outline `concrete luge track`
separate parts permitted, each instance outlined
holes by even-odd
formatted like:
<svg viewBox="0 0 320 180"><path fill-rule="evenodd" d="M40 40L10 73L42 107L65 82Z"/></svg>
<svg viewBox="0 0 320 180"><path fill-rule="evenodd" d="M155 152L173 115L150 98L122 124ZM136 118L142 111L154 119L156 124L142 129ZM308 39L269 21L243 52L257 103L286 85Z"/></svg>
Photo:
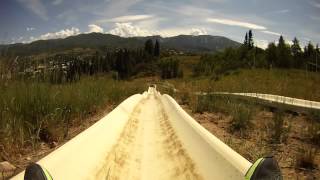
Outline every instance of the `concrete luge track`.
<svg viewBox="0 0 320 180"><path fill-rule="evenodd" d="M298 109L303 111L310 110L320 110L320 102L313 101L295 98L282 96L270 94L254 93L237 93L221 92L203 93L199 93L198 91L197 95L205 95L209 94L218 95L223 95L241 97L254 98L261 101L261 103L266 103L272 106L273 105L278 106L276 105L281 105L288 106L290 110L291 109Z"/></svg>
<svg viewBox="0 0 320 180"><path fill-rule="evenodd" d="M105 117L89 128L38 162L41 165L49 171L54 179L157 179L243 179L245 174L252 164L230 148L221 141L206 130L190 116L168 95L162 95L154 88L150 87L148 92L131 96ZM23 179L23 172L12 179Z"/></svg>

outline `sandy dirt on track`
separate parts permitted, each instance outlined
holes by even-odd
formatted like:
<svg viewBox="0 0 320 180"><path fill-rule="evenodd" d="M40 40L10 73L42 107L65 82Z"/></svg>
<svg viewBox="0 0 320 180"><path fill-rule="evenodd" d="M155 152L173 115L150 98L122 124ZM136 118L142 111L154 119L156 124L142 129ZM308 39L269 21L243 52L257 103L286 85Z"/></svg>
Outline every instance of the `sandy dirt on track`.
<svg viewBox="0 0 320 180"><path fill-rule="evenodd" d="M143 180L156 179L203 179L196 170L195 164L192 161L186 152L171 126L165 111L164 110L160 99L154 94L149 94L147 98L142 99L134 109L117 143L107 155L105 160L105 164L100 168L96 175L95 179L117 179L121 180L132 179L139 179Z"/></svg>

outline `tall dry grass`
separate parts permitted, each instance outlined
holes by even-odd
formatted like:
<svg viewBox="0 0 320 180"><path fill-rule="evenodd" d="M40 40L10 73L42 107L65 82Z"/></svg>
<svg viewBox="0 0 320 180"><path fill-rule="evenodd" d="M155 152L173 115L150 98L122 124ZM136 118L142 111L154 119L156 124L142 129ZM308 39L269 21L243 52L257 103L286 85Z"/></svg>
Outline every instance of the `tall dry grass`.
<svg viewBox="0 0 320 180"><path fill-rule="evenodd" d="M77 82L58 85L54 85L47 83L41 83L29 81L11 81L8 83L0 85L0 144L6 147L13 146L21 147L27 145L36 146L39 141L47 138L48 134L56 133L56 136L66 136L69 124L71 119L77 119L77 124L91 115L98 109L104 108L108 104L117 104L129 96L136 93L141 93L144 88L142 83L119 81L112 80L110 76L97 76L95 77L86 77Z"/></svg>

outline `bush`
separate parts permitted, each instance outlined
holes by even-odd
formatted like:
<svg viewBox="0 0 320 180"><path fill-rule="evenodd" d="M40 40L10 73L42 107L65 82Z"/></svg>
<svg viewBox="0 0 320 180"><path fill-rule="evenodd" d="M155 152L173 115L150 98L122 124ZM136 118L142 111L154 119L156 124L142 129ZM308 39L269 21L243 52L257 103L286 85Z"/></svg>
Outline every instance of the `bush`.
<svg viewBox="0 0 320 180"><path fill-rule="evenodd" d="M195 107L193 108L194 112L198 113L202 113L206 111L211 112L215 112L222 111L222 109L219 109L219 104L224 100L214 95L198 95L196 99Z"/></svg>
<svg viewBox="0 0 320 180"><path fill-rule="evenodd" d="M161 73L161 75L160 73L162 79L166 79L177 78L177 77L182 78L183 76L183 72L181 68L180 70L180 63L178 59L168 58L170 59L161 59L158 65L160 69Z"/></svg>
<svg viewBox="0 0 320 180"><path fill-rule="evenodd" d="M300 149L296 156L296 168L313 169L317 168L317 166L315 162L316 154L317 154L317 150L316 148L304 147Z"/></svg>
<svg viewBox="0 0 320 180"><path fill-rule="evenodd" d="M210 98L209 98L206 96L198 96L196 100L196 103L194 108L194 112L198 113L202 113L209 110L209 108L211 101L210 103Z"/></svg>
<svg viewBox="0 0 320 180"><path fill-rule="evenodd" d="M113 80L119 80L119 77L118 72L114 71L111 71L111 76Z"/></svg>
<svg viewBox="0 0 320 180"><path fill-rule="evenodd" d="M140 85L135 82L136 88L132 88L130 82L116 81L107 76L103 77L85 77L78 82L58 85L54 85L47 83L12 81L8 86L0 88L0 144L5 145L15 145L19 146L30 145L34 146L40 141L47 141L51 139L59 139L67 136L70 120L75 119L79 121L86 118L94 113L101 108L104 108L106 104L117 104L129 96L138 92L142 92Z"/></svg>
<svg viewBox="0 0 320 180"><path fill-rule="evenodd" d="M318 123L312 123L309 127L308 125L307 131L307 135L308 139L310 139L311 142L316 145L320 145L320 124Z"/></svg>
<svg viewBox="0 0 320 180"><path fill-rule="evenodd" d="M320 124L320 110L311 110L308 114L309 118L313 121L319 122Z"/></svg>
<svg viewBox="0 0 320 180"><path fill-rule="evenodd" d="M185 91L186 92L182 92L181 97L181 103L184 105L189 105L190 99L190 97L189 92Z"/></svg>
<svg viewBox="0 0 320 180"><path fill-rule="evenodd" d="M242 134L242 131L248 128L251 123L250 122L250 121L252 117L252 110L248 107L242 104L236 104L235 103L234 108L232 111L232 119L231 130L233 131L237 131L239 130Z"/></svg>
<svg viewBox="0 0 320 180"><path fill-rule="evenodd" d="M271 142L274 143L278 144L284 142L286 142L291 126L287 126L287 128L284 123L284 113L281 111L277 111L273 114L272 123L269 125L271 130Z"/></svg>

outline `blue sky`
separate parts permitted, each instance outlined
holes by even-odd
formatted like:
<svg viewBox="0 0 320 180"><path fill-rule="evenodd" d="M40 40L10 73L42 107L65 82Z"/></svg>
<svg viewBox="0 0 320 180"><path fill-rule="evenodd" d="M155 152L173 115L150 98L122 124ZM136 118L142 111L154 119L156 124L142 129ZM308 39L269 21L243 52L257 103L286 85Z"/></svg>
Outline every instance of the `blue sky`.
<svg viewBox="0 0 320 180"><path fill-rule="evenodd" d="M270 42L276 41L281 33L289 43L296 35L303 45L311 40L315 44L320 42L320 0L192 0L164 0L160 1L154 0L38 0L1 0L0 11L1 20L0 37L0 43L4 44L22 42L26 43L40 39L47 39L62 38L81 33L98 32L115 34L126 37L133 36L159 35L164 36L173 36L181 34L201 35L202 34L219 35L227 37L242 43L245 32L249 29L253 29L256 44L261 47L265 47Z"/></svg>

